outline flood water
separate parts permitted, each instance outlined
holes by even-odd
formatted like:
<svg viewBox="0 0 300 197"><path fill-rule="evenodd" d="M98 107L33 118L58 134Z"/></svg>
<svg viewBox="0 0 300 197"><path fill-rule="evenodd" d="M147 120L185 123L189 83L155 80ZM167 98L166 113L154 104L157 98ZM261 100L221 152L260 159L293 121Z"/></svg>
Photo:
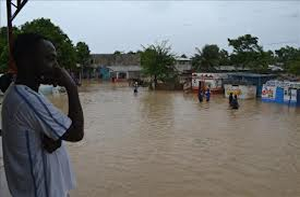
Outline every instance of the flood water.
<svg viewBox="0 0 300 197"><path fill-rule="evenodd" d="M82 142L75 144L69 144L69 149L77 179L77 189L71 192L71 197L219 197L296 197L300 195L300 109L294 108L252 100L240 101L241 108L237 110L229 110L227 100L221 96L212 96L210 103L203 102L199 104L196 95L191 94L186 95L181 92L167 92L161 91L151 92L146 89L141 89L138 95L133 95L133 89L116 85L104 84L95 84L82 87L80 93L85 115L85 137ZM67 110L66 97L62 96L50 99L63 110Z"/></svg>

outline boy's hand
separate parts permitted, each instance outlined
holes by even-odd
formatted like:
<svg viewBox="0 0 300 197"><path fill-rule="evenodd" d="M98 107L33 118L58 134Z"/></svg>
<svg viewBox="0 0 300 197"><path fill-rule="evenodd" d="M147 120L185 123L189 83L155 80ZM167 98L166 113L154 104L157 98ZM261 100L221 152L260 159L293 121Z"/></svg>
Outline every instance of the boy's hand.
<svg viewBox="0 0 300 197"><path fill-rule="evenodd" d="M66 88L66 89L74 87L77 87L76 84L73 79L70 75L64 68L56 67L54 72L55 74L55 81L57 84L55 85L58 85Z"/></svg>
<svg viewBox="0 0 300 197"><path fill-rule="evenodd" d="M53 152L59 148L61 147L61 140L54 140L45 135L44 136L42 142L43 147L48 153L52 153Z"/></svg>

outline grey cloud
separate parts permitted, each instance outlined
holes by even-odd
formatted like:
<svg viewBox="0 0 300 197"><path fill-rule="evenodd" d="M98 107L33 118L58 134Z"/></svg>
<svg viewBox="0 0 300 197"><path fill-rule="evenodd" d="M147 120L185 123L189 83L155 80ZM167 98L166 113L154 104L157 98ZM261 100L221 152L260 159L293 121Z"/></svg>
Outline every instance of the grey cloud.
<svg viewBox="0 0 300 197"><path fill-rule="evenodd" d="M16 25L20 25L35 18L42 17L51 18L53 22L60 26L75 42L82 40L87 42L90 46L93 52L106 53L116 50L127 51L141 49L141 44L145 45L164 40L169 40L173 47L175 52L189 54L193 54L195 46L201 48L204 44L215 43L221 47L228 49L227 38L234 38L243 34L248 33L258 36L267 49L271 49L282 46L286 44L300 45L300 28L299 17L300 1L291 2L281 1L270 2L272 1L90 1L86 2L80 1L58 1L54 3L50 0L46 1L29 0L25 8L20 14L15 22ZM6 3L2 1L0 13L1 17L1 24L4 24L5 13L3 11ZM291 44L291 40L296 42Z"/></svg>

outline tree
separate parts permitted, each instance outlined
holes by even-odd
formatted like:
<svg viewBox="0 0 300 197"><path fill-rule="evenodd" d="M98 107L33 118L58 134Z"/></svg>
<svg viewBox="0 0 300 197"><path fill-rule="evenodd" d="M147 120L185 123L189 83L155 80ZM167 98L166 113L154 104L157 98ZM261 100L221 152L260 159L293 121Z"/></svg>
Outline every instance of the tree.
<svg viewBox="0 0 300 197"><path fill-rule="evenodd" d="M288 67L288 72L292 74L294 74L300 76L300 57L297 57L299 58L291 61L290 61L287 63Z"/></svg>
<svg viewBox="0 0 300 197"><path fill-rule="evenodd" d="M8 62L8 50L7 33L7 29L6 27L2 27L1 29L0 27L0 72L5 72L3 71L7 70Z"/></svg>
<svg viewBox="0 0 300 197"><path fill-rule="evenodd" d="M112 54L116 55L120 55L124 53L122 52L117 50Z"/></svg>
<svg viewBox="0 0 300 197"><path fill-rule="evenodd" d="M67 68L72 69L76 68L76 51L71 40L70 39L60 28L52 23L50 19L40 18L41 19L36 19L30 22L26 22L25 24L21 26L21 32L24 33L31 33L29 32L37 33L44 36L45 37L54 43L58 53L58 60L61 66Z"/></svg>
<svg viewBox="0 0 300 197"><path fill-rule="evenodd" d="M287 46L285 47L281 47L280 49L276 50L275 51L275 56L276 62L282 65L282 67L288 70L290 65L290 63L288 62L296 60L300 54L300 49L295 48L293 47Z"/></svg>
<svg viewBox="0 0 300 197"><path fill-rule="evenodd" d="M230 57L228 53L225 49L222 49L222 51L221 49L219 53L220 57L219 64L225 66L231 65Z"/></svg>
<svg viewBox="0 0 300 197"><path fill-rule="evenodd" d="M276 63L280 65L288 72L296 75L300 75L300 48L296 48L288 46L284 47L283 47L277 50L275 50L275 57Z"/></svg>
<svg viewBox="0 0 300 197"><path fill-rule="evenodd" d="M196 48L197 53L192 57L192 62L193 68L197 70L198 71L206 72L210 72L215 71L217 66L219 66L220 60L220 50L218 46L213 44L214 45L205 45L201 50L198 48Z"/></svg>
<svg viewBox="0 0 300 197"><path fill-rule="evenodd" d="M88 45L84 42L78 42L76 45L76 57L77 63L82 64L80 65L85 66L88 62L88 61L90 58L90 51Z"/></svg>
<svg viewBox="0 0 300 197"><path fill-rule="evenodd" d="M0 72L6 72L8 70L9 56L9 51L7 37L7 27L3 27L1 28L0 29ZM14 36L19 34L19 29L17 27L13 27Z"/></svg>
<svg viewBox="0 0 300 197"><path fill-rule="evenodd" d="M132 55L136 54L136 52L130 51L126 54Z"/></svg>
<svg viewBox="0 0 300 197"><path fill-rule="evenodd" d="M246 35L238 37L237 39L228 39L229 45L233 47L233 53L231 54L231 58L232 62L235 66L245 68L249 68L253 70L258 71L266 70L268 67L269 63L267 57L266 59L267 54L263 51L263 47L258 44L258 37L254 37L250 34L246 34Z"/></svg>
<svg viewBox="0 0 300 197"><path fill-rule="evenodd" d="M164 82L173 82L176 80L177 76L177 72L174 66L175 62L175 55L171 52L171 48L168 44L167 41L165 41L159 44L155 45L153 45L153 44L146 47L143 47L143 51L141 54L141 64L143 71L146 75L152 77L150 78L154 81L154 85L156 88L158 80L160 80Z"/></svg>

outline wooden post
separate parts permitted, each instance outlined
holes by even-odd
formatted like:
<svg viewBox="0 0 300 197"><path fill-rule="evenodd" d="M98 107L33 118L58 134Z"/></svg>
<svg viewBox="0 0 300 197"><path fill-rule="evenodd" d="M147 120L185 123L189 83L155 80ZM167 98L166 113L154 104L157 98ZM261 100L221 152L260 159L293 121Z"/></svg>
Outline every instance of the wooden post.
<svg viewBox="0 0 300 197"><path fill-rule="evenodd" d="M15 65L13 61L12 55L13 39L13 34L12 21L12 17L11 0L6 0L7 12L7 36L8 42L9 48L8 46L9 53L9 57L8 68L9 68L8 72L15 74L16 74L17 70Z"/></svg>

